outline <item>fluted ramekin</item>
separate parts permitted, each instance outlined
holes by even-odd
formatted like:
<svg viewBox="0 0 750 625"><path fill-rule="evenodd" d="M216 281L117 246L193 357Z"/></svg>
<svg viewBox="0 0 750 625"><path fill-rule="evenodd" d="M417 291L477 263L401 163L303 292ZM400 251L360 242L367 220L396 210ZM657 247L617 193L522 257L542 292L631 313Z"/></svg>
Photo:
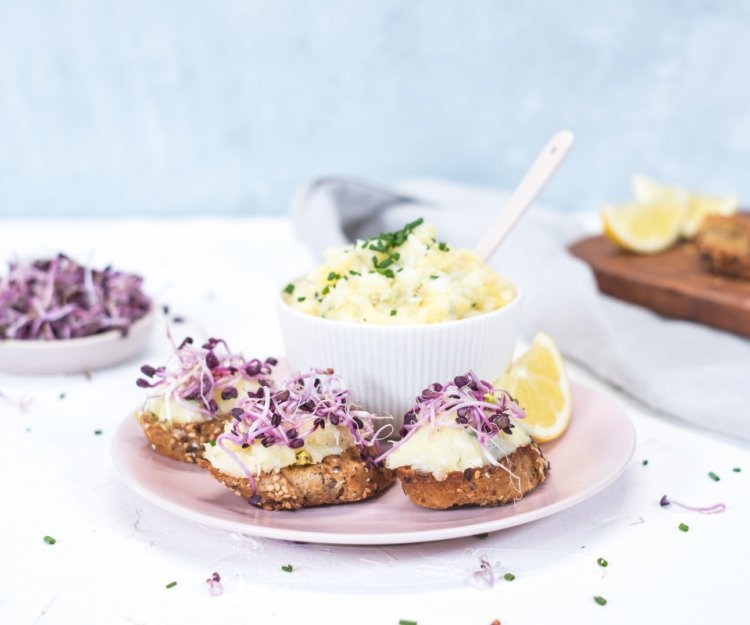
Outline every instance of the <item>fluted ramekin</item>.
<svg viewBox="0 0 750 625"><path fill-rule="evenodd" d="M400 426L404 414L413 404L416 396L430 383L446 381L472 368L482 379L493 381L504 372L512 358L518 334L522 296L517 288L515 298L500 309L465 319L431 324L373 325L320 318L294 309L280 298L278 308L286 355L292 368L296 370L331 367L342 376L363 408L374 413L388 413L395 418L396 432Z"/></svg>

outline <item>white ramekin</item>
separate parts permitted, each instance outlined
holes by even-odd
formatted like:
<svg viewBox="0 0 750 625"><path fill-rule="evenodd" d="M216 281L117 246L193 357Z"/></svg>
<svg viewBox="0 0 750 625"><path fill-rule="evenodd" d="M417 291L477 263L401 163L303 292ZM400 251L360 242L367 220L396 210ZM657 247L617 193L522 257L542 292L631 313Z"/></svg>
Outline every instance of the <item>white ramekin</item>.
<svg viewBox="0 0 750 625"><path fill-rule="evenodd" d="M280 296L278 308L286 355L293 370L331 367L344 378L360 405L371 412L391 414L395 419L397 432L404 414L413 404L417 395L432 382L444 382L471 369L483 379L493 381L504 372L512 358L518 334L521 305L521 292L516 289L516 296L512 302L497 310L461 320L432 324L396 325L372 325L324 319L291 308Z"/></svg>

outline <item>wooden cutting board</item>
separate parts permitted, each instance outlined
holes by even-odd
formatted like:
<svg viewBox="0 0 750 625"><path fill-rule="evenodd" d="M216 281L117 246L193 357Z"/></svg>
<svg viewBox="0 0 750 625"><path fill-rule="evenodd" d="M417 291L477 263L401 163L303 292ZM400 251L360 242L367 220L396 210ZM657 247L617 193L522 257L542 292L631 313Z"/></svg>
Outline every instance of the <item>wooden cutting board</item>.
<svg viewBox="0 0 750 625"><path fill-rule="evenodd" d="M716 276L703 269L695 246L691 243L682 243L662 253L654 255L638 255L622 250L603 236L595 236L578 241L569 248L571 253L591 266L595 274L600 291L612 296L647 308L667 317L690 320L750 338L750 281Z"/></svg>

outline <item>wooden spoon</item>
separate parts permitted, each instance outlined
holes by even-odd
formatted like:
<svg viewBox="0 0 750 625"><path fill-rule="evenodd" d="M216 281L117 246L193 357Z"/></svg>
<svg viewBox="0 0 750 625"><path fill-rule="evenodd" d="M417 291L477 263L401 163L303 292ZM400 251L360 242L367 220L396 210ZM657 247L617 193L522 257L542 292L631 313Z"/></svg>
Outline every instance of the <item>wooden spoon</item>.
<svg viewBox="0 0 750 625"><path fill-rule="evenodd" d="M531 205L567 155L574 142L574 134L568 130L561 130L550 139L514 191L501 211L498 217L480 241L475 249L476 254L484 261L488 260L525 211Z"/></svg>

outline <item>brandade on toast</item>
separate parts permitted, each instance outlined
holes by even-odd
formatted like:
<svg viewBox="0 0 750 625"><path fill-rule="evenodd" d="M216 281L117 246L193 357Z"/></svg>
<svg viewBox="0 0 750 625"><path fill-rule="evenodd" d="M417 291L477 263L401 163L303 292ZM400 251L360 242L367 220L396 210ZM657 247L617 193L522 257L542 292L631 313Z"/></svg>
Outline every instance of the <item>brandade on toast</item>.
<svg viewBox="0 0 750 625"><path fill-rule="evenodd" d="M424 389L413 407L405 416L400 440L380 457L401 481L404 492L418 505L429 508L442 509L464 506L495 506L517 500L546 480L549 464L522 424L525 414L509 394L480 379L474 372L469 371L444 384L435 383Z"/></svg>
<svg viewBox="0 0 750 625"><path fill-rule="evenodd" d="M141 367L142 378L137 379L137 386L151 390L136 415L153 449L163 455L182 462L195 463L200 459L204 444L215 439L223 430L224 426L238 400L263 385L270 384L272 369L278 362L271 357L262 362L257 359L246 360L241 354L233 353L223 339L211 338L199 347L195 346L192 338L186 337L179 346L175 345L173 358L166 366L154 367L146 364Z"/></svg>
<svg viewBox="0 0 750 625"><path fill-rule="evenodd" d="M215 478L253 505L268 510L290 510L312 506L360 501L377 495L392 483L392 472L374 460L379 450L379 433L390 425L375 429L375 416L359 408L352 402L348 388L332 370L313 369L308 372L295 375L279 384L277 388L262 386L256 391L247 394L232 411L233 417L213 444L206 444L203 464Z"/></svg>

